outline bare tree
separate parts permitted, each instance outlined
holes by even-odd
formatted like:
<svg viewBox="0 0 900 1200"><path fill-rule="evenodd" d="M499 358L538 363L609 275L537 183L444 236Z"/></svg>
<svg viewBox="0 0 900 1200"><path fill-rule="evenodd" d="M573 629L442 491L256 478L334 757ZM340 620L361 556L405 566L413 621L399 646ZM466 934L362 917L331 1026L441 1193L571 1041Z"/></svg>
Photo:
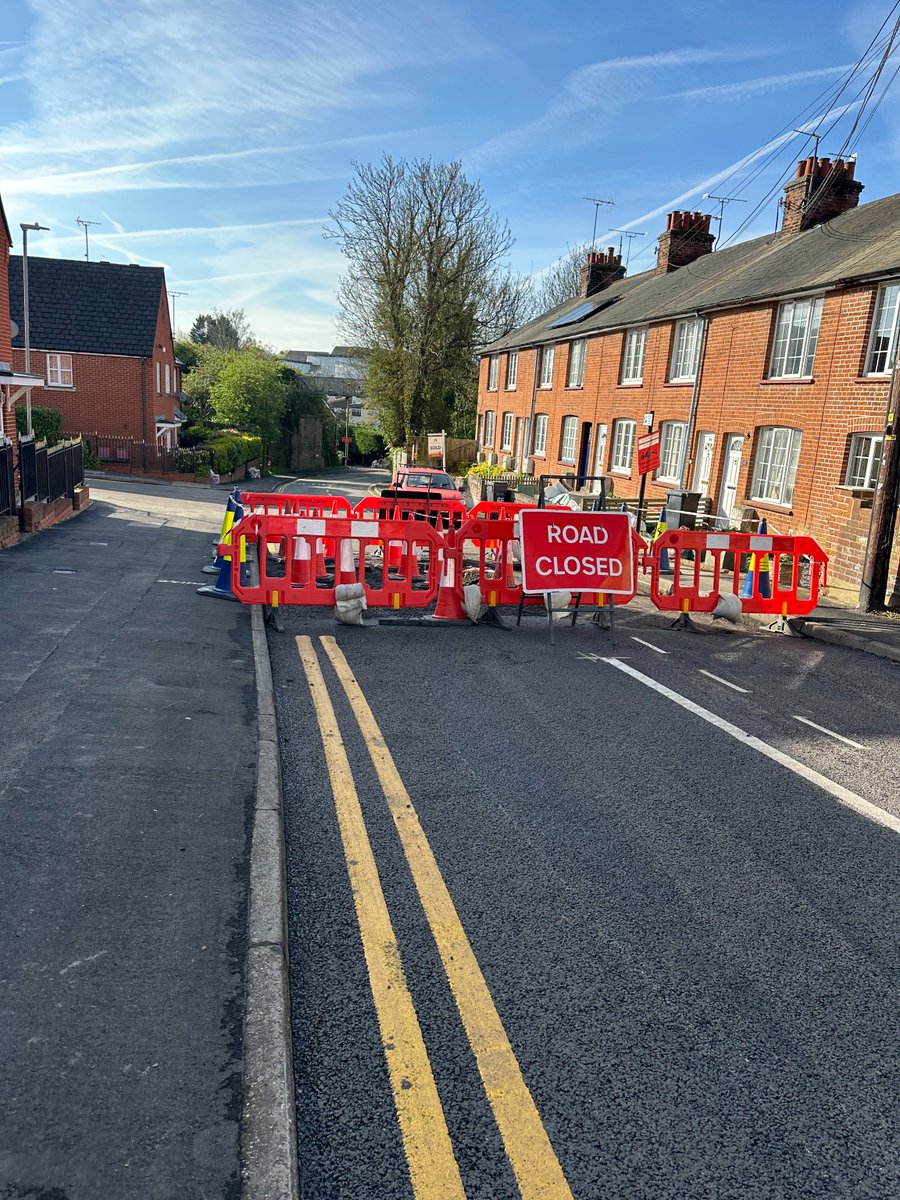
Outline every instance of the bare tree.
<svg viewBox="0 0 900 1200"><path fill-rule="evenodd" d="M216 308L210 313L198 314L191 328L190 341L199 344L209 344L223 350L243 350L252 344L253 340L249 331L249 323L242 308L225 311Z"/></svg>
<svg viewBox="0 0 900 1200"><path fill-rule="evenodd" d="M556 307L577 296L580 288L581 274L587 255L591 248L590 243L586 243L567 248L566 252L546 269L535 283L534 294L534 313L538 314Z"/></svg>
<svg viewBox="0 0 900 1200"><path fill-rule="evenodd" d="M395 444L406 444L430 427L454 426L453 413L469 413L477 379L477 349L511 329L524 318L522 286L510 277L505 261L513 241L509 228L492 213L480 185L466 179L459 163L396 160L386 156L377 164L358 164L345 196L330 215L332 224L326 235L337 239L348 262L339 290L344 323L353 340L370 349L368 396L380 415L385 434Z"/></svg>

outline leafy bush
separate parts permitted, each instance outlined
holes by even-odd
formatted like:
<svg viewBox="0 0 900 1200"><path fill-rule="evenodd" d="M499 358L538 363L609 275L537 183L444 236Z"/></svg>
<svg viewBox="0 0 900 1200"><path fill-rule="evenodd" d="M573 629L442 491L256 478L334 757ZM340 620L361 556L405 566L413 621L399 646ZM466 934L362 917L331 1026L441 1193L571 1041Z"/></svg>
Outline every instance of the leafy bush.
<svg viewBox="0 0 900 1200"><path fill-rule="evenodd" d="M196 450L188 448L179 447L176 452L175 460L177 473L192 473L197 474L201 467L205 467L208 474L210 461L210 451L205 449Z"/></svg>
<svg viewBox="0 0 900 1200"><path fill-rule="evenodd" d="M205 479L210 477L211 473L211 468L208 465L204 466L198 466L195 472L195 477Z"/></svg>
<svg viewBox="0 0 900 1200"><path fill-rule="evenodd" d="M469 468L468 475L486 479L494 479L504 475L504 470L498 465L489 465L486 463L479 463Z"/></svg>
<svg viewBox="0 0 900 1200"><path fill-rule="evenodd" d="M49 447L57 444L60 440L62 417L61 411L49 407L35 406L32 410L32 426L36 441L45 441ZM18 433L24 436L27 432L27 413L25 409L16 407L16 425Z"/></svg>
<svg viewBox="0 0 900 1200"><path fill-rule="evenodd" d="M262 457L262 440L258 437L234 433L216 436L207 446L211 454L212 470L218 474L229 474L234 472L240 465Z"/></svg>
<svg viewBox="0 0 900 1200"><path fill-rule="evenodd" d="M463 478L470 473L473 465L471 462L463 461L456 464L455 473L458 477Z"/></svg>
<svg viewBox="0 0 900 1200"><path fill-rule="evenodd" d="M179 438L181 445L190 448L212 440L219 435L219 431L203 423L192 424L186 423L179 432Z"/></svg>
<svg viewBox="0 0 900 1200"><path fill-rule="evenodd" d="M82 438L83 466L85 470L99 470L101 467L101 460L91 445L86 439Z"/></svg>

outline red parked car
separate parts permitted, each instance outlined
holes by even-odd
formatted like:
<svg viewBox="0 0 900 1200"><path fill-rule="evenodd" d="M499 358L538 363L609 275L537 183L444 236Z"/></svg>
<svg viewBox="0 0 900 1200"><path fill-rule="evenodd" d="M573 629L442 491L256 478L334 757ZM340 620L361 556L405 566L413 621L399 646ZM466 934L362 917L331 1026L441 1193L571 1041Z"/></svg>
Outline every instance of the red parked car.
<svg viewBox="0 0 900 1200"><path fill-rule="evenodd" d="M434 499L464 502L463 494L454 484L447 472L425 468L404 467L399 468L391 483L391 488L427 495Z"/></svg>

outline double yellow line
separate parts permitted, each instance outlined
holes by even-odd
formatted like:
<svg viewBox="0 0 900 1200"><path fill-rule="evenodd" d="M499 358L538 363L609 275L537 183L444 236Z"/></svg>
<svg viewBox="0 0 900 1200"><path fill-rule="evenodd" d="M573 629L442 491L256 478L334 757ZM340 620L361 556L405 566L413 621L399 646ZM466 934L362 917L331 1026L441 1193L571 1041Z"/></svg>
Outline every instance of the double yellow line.
<svg viewBox="0 0 900 1200"><path fill-rule="evenodd" d="M465 1193L423 1036L405 975L348 758L312 638L304 636L295 639L312 696L323 744L376 1012L415 1200L465 1200ZM370 707L334 637L319 638L344 691L364 739L398 833L426 917L432 933L510 1163L523 1200L571 1200L572 1195L533 1100L421 824Z"/></svg>

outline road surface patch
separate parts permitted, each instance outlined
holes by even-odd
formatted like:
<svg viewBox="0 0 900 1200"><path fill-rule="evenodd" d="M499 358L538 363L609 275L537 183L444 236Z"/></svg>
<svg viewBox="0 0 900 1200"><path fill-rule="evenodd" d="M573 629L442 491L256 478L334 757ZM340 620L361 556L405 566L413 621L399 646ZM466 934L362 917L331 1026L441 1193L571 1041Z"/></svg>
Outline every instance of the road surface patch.
<svg viewBox="0 0 900 1200"><path fill-rule="evenodd" d="M368 973L415 1200L465 1200L465 1193L414 1004L408 988L400 953L389 914L350 765L319 662L309 636L297 636L296 643L310 689L324 749Z"/></svg>
<svg viewBox="0 0 900 1200"><path fill-rule="evenodd" d="M480 968L409 795L369 705L334 637L323 636L320 640L329 657L356 718L386 798L427 919L506 1150L523 1200L571 1200L572 1194L522 1073Z"/></svg>

